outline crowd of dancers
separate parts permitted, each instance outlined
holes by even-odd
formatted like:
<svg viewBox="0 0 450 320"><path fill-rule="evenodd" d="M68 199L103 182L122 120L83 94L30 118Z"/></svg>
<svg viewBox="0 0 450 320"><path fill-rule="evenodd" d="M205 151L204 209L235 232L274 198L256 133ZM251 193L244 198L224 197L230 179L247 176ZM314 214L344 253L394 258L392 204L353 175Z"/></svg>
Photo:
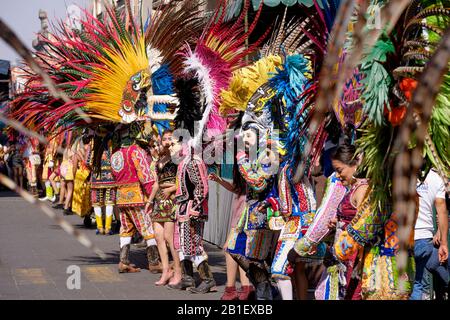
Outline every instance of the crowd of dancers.
<svg viewBox="0 0 450 320"><path fill-rule="evenodd" d="M315 1L313 6L302 4L300 9L280 17L273 30L269 29L248 45L249 38L257 27L263 3L248 26L244 26L244 17L249 11L250 1L244 1L242 14L229 22L225 18L228 1L221 1L213 16L205 17L194 0L156 12L146 23L134 17L128 1L124 13L109 5L100 19L87 14L81 19L82 30L73 30L63 25L44 40L47 50L35 53L40 65L69 99L54 97L39 75L29 72L26 89L11 102L9 116L48 138L44 152L37 139L18 137L25 141L25 152L9 151L17 184L23 186L20 168L26 168L29 191L37 196L39 183L46 188L42 200L48 200L67 214L89 215L94 210L98 235L113 235L113 215L120 225L119 273L133 273L141 270L128 259L133 237L137 232L144 240L150 272L162 272L156 285L200 294L218 290L203 243L203 231L209 215L218 213L208 207L208 184L215 182L234 194L230 230L225 246L227 280L223 300L308 299L308 266L326 266L315 290L315 299L424 299L428 286L426 272L433 274L442 297L448 288L448 213L445 200L450 171L448 87L450 83L447 64L434 101L415 110L420 89L431 84L426 71L448 29L449 9L440 1L414 1L402 9L394 26L379 33L372 46L363 49L359 63L353 59L361 36L361 9L370 16L391 8L391 1L356 1L354 9L345 1ZM395 188L411 175L418 189L402 199L415 208L408 218L397 218L410 209L396 205ZM397 170L396 156L421 147L416 173ZM402 150L405 128L423 120L431 113L428 134L419 144L419 136L410 137ZM331 82L344 87L323 113L323 96L332 96L334 90L322 91ZM339 73L327 76L326 69L344 71L350 60L354 65L344 82L339 83ZM324 176L327 182L320 204L313 176ZM328 59L340 38L345 38L335 60ZM232 165L232 179L224 179L222 164ZM432 225L435 208L438 228ZM194 265L201 281L195 282ZM238 273L242 287L235 288Z"/></svg>

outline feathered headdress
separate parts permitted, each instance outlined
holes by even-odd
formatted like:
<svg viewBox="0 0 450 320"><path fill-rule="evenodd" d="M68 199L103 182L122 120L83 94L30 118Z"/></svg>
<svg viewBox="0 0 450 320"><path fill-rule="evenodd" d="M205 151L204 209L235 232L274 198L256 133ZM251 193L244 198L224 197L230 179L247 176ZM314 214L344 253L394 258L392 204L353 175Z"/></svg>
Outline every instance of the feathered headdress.
<svg viewBox="0 0 450 320"><path fill-rule="evenodd" d="M450 10L442 5L440 1L412 1L394 27L394 31L389 37L382 35L371 51L366 53L361 70L366 74L363 83L363 97L368 118L361 130L361 137L357 142L359 152L364 154L360 169L370 181L370 185L373 191L372 201L379 209L392 202L392 190L394 163L395 140L399 138L397 127L402 126L408 113L412 113L416 122L420 122L422 110L412 110L409 105L420 76L436 48L445 29L449 27ZM450 82L450 76L447 71L433 108L424 147L424 155L426 171L433 165L443 177L448 177L450 165L450 150L448 142L450 137L450 124L449 120L450 108L448 97ZM415 147L415 139L411 138L410 147Z"/></svg>
<svg viewBox="0 0 450 320"><path fill-rule="evenodd" d="M250 4L249 0L245 1L244 9L239 18L230 27L223 23L226 12L227 1L222 0L207 28L197 42L193 50L187 45L183 53L184 57L184 73L189 77L194 77L198 79L204 100L203 116L200 122L198 131L193 141L194 146L200 145L201 139L205 128L215 130L221 132L225 130L226 126L226 120L220 116L219 112L220 98L220 92L224 89L228 87L232 77L232 72L243 66L244 62L243 58L254 50L264 38L266 34L248 48L245 47L245 42L256 26L262 8L262 4L247 32L244 29L243 19L247 13Z"/></svg>
<svg viewBox="0 0 450 320"><path fill-rule="evenodd" d="M279 56L270 55L260 59L249 66L239 69L233 73L233 77L229 86L227 89L222 91L221 96L222 102L219 109L221 115L226 116L237 111L245 111L252 95L256 92L257 89L269 80L271 76L276 70L276 69L282 65L282 58Z"/></svg>
<svg viewBox="0 0 450 320"><path fill-rule="evenodd" d="M13 102L13 116L27 125L52 131L58 128L62 131L86 126L76 111L79 107L93 119L92 126L111 123L128 123L138 120L161 120L173 119L173 115L167 114L167 104L177 104L178 100L173 95L173 74L180 72L181 58L176 59L173 54L187 43L191 43L199 35L202 25L199 15L198 5L185 4L178 8L170 8L153 18L144 32L143 24L134 19L129 1L126 1L126 11L121 13L117 7L106 6L103 17L98 19L85 12L80 22L82 26L81 31L68 29L61 21L59 30L44 40L46 50L37 53L41 65L50 75L59 88L63 90L71 100L67 102L51 97L37 75L29 73L28 89ZM143 97L147 97L148 103L138 103ZM159 122L160 131L168 122ZM174 28L169 27L170 22Z"/></svg>

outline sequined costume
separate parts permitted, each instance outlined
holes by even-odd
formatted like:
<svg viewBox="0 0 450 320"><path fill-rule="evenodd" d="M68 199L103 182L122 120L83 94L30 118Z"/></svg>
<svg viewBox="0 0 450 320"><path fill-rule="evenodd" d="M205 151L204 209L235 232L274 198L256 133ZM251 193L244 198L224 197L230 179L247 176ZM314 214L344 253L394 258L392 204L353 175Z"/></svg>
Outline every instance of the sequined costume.
<svg viewBox="0 0 450 320"><path fill-rule="evenodd" d="M85 160L79 152L76 156L78 158L77 162L77 166L74 178L74 185L72 203L72 211L81 217L83 217L90 214L92 208L90 194L90 187L89 178L91 171L87 164L86 159Z"/></svg>
<svg viewBox="0 0 450 320"><path fill-rule="evenodd" d="M288 166L286 166L280 171L278 184L279 190L279 194L280 212L285 219L285 222L280 234L274 259L272 265L271 272L273 278L290 279L293 270L293 266L288 260L288 254L298 240L303 238L312 222L316 212L316 201L313 187L306 177L299 183L293 184L288 174ZM321 264L325 251L325 247L323 243L317 249L315 254L299 256L296 260L311 264Z"/></svg>
<svg viewBox="0 0 450 320"><path fill-rule="evenodd" d="M346 187L342 185L342 182L337 178L334 172L327 180L324 195L313 221L309 227L306 233L302 238L298 239L294 247L294 249L299 256L308 256L312 248L320 244L330 232L328 225L329 222L336 217L338 207L345 195L347 191Z"/></svg>
<svg viewBox="0 0 450 320"><path fill-rule="evenodd" d="M263 201L271 196L272 189L274 182L274 178L266 173L264 166L259 163L255 164L251 164L246 154L240 151L237 156L239 171L247 184L247 190L246 205L241 217L235 230L235 235L231 237L228 246L228 252L236 259L243 261L246 266L246 272L250 263L258 264L259 267L264 268L264 261L268 255L274 234L272 230L268 229L267 212L260 212L257 208Z"/></svg>
<svg viewBox="0 0 450 320"><path fill-rule="evenodd" d="M111 229L114 206L116 202L116 181L112 172L111 165L111 143L103 144L101 150L96 150L96 152L101 152L100 164L98 164L99 168L94 168L94 152L91 153L90 160L92 169L91 180L91 198L92 206L94 207L95 219L97 223L97 234L113 234ZM105 227L103 228L102 206L105 207ZM92 147L94 141L92 139Z"/></svg>
<svg viewBox="0 0 450 320"><path fill-rule="evenodd" d="M208 216L208 189L207 170L203 161L195 156L191 157L187 157L178 165L177 176L177 190L175 196L177 207L176 220L177 218L177 232L179 235L179 241L176 241L175 247L180 250L180 253L186 258L204 255L203 242L203 232L204 224Z"/></svg>
<svg viewBox="0 0 450 320"><path fill-rule="evenodd" d="M143 211L146 201L145 196L149 196L155 179L150 170L150 164L147 155L143 149L136 145L132 145L128 147L122 147L111 155L111 166L113 175L116 181L117 189L117 193L116 204L120 211L120 218L122 222L126 222L121 226L120 236L125 237L132 236L137 230L146 240L154 238L152 227L140 223L135 226L134 220L144 220L138 217L143 216ZM124 227L130 225L134 225L134 228L130 227L125 230Z"/></svg>
<svg viewBox="0 0 450 320"><path fill-rule="evenodd" d="M399 242L397 231L398 226L396 215L388 208L382 211L371 207L370 193L358 209L358 213L337 238L334 247L336 257L346 265L352 264L354 270L353 274L358 279L361 290L362 299L389 300L408 299L411 292L414 279L414 259L412 250L408 250L407 265L403 273L399 273L396 262ZM412 228L408 241L410 249L414 242ZM404 288L399 282L404 281Z"/></svg>

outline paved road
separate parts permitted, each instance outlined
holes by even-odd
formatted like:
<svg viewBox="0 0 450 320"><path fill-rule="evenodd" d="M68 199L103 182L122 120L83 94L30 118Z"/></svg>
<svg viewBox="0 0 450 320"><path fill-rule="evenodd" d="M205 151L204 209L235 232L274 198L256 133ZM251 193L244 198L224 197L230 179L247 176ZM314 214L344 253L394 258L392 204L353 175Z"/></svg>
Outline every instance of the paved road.
<svg viewBox="0 0 450 320"><path fill-rule="evenodd" d="M218 284L219 292L202 295L195 295L187 292L170 290L164 287L157 287L153 284L160 277L145 270L135 274L121 274L117 273L119 236L95 236L95 228L89 229L84 228L81 217L75 216L65 217L70 223L83 232L91 239L108 255L107 260L102 260L66 233L43 213L31 206L13 193L1 191L0 196L0 299L107 299L206 299L219 300L225 284L225 264L223 255L218 247L205 243L214 276ZM67 280L70 275L66 271L70 265L80 266L81 274L81 289L67 289ZM145 249L133 246L130 259L141 267L146 269ZM58 210L58 214L62 216L62 211Z"/></svg>

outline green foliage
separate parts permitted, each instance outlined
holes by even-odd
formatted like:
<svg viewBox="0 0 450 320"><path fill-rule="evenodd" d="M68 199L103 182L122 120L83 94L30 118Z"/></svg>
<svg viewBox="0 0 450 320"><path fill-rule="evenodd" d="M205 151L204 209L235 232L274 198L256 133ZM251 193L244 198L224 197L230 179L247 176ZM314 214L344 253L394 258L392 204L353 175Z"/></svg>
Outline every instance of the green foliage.
<svg viewBox="0 0 450 320"><path fill-rule="evenodd" d="M373 191L372 196L372 201L380 210L384 210L387 203L389 203L391 196L390 191L392 171L390 157L394 156L390 151L393 140L394 128L389 124L376 125L373 123L366 121L363 127L360 131L362 135L356 142L357 148L357 153L363 154L363 158L358 170L364 173L365 177L369 180L369 185Z"/></svg>
<svg viewBox="0 0 450 320"><path fill-rule="evenodd" d="M370 121L380 127L384 122L384 114L383 116L385 105L390 111L389 100L389 93L393 84L392 76L387 71L383 64L385 63L389 54L396 52L393 44L388 37L383 35L377 42L371 51L365 55L360 69L364 77L362 81L363 87L362 99L363 101L363 110L367 115Z"/></svg>

